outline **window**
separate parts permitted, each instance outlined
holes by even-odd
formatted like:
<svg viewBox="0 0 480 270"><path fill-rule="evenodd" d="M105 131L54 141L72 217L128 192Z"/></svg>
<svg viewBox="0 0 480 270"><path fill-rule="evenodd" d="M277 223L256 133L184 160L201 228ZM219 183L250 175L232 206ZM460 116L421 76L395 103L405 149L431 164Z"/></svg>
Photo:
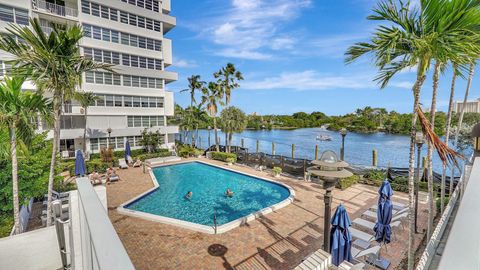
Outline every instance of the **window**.
<svg viewBox="0 0 480 270"><path fill-rule="evenodd" d="M105 28L102 28L102 39L103 41L107 41L110 42L110 30Z"/></svg>
<svg viewBox="0 0 480 270"><path fill-rule="evenodd" d="M142 117L140 116L134 116L134 127L141 127L142 125Z"/></svg>
<svg viewBox="0 0 480 270"><path fill-rule="evenodd" d="M111 63L118 65L120 62L119 57L119 53L115 52L111 52L112 59Z"/></svg>
<svg viewBox="0 0 480 270"><path fill-rule="evenodd" d="M124 12L125 11L120 11L120 19L121 23L129 24L128 23L128 13Z"/></svg>
<svg viewBox="0 0 480 270"><path fill-rule="evenodd" d="M97 151L99 148L98 143L98 139L96 138L91 138L90 141L90 148L92 152L95 151Z"/></svg>
<svg viewBox="0 0 480 270"><path fill-rule="evenodd" d="M83 29L85 37L87 37L91 38L92 36L92 29L91 25L83 25Z"/></svg>
<svg viewBox="0 0 480 270"><path fill-rule="evenodd" d="M138 67L138 63L139 59L138 59L139 57L138 56L130 55L130 60L132 68L133 67Z"/></svg>
<svg viewBox="0 0 480 270"><path fill-rule="evenodd" d="M156 103L157 101L157 107L162 108L163 106L163 102L164 98L162 97L158 98L157 97Z"/></svg>
<svg viewBox="0 0 480 270"><path fill-rule="evenodd" d="M160 70L162 70L162 64L161 60L157 59L155 59L155 69Z"/></svg>
<svg viewBox="0 0 480 270"><path fill-rule="evenodd" d="M94 61L101 62L102 62L102 50L96 49L94 49Z"/></svg>
<svg viewBox="0 0 480 270"><path fill-rule="evenodd" d="M123 85L126 86L131 86L131 76L127 75L123 75Z"/></svg>
<svg viewBox="0 0 480 270"><path fill-rule="evenodd" d="M90 48L85 48L83 49L85 58L90 59L92 59L92 49Z"/></svg>
<svg viewBox="0 0 480 270"><path fill-rule="evenodd" d="M137 16L133 14L129 13L129 24L135 26L137 26Z"/></svg>
<svg viewBox="0 0 480 270"><path fill-rule="evenodd" d="M145 0L145 8L151 10L153 10L153 5L152 0Z"/></svg>
<svg viewBox="0 0 480 270"><path fill-rule="evenodd" d="M109 51L103 51L103 62L108 63L112 64L110 63L112 63L112 53Z"/></svg>
<svg viewBox="0 0 480 270"><path fill-rule="evenodd" d="M133 107L140 107L140 97L133 97Z"/></svg>
<svg viewBox="0 0 480 270"><path fill-rule="evenodd" d="M156 107L157 101L156 103L157 98L151 97L149 99L149 107L154 108Z"/></svg>
<svg viewBox="0 0 480 270"><path fill-rule="evenodd" d="M162 31L160 29L160 22L158 21L154 21L154 30L158 32Z"/></svg>
<svg viewBox="0 0 480 270"><path fill-rule="evenodd" d="M8 6L0 4L0 19L1 21L12 22L12 23L14 22L13 7Z"/></svg>
<svg viewBox="0 0 480 270"><path fill-rule="evenodd" d="M144 1L145 0L137 0L137 3L136 4L138 7L145 8Z"/></svg>
<svg viewBox="0 0 480 270"><path fill-rule="evenodd" d="M132 97L130 96L124 96L124 106L127 107L132 107Z"/></svg>
<svg viewBox="0 0 480 270"><path fill-rule="evenodd" d="M158 126L157 117L155 116L151 116L150 119L150 126L153 127Z"/></svg>
<svg viewBox="0 0 480 270"><path fill-rule="evenodd" d="M96 3L91 3L91 14L98 17L100 14L100 8L98 4Z"/></svg>
<svg viewBox="0 0 480 270"><path fill-rule="evenodd" d="M107 85L112 85L113 83L113 74L109 73L104 73L104 78L106 86Z"/></svg>
<svg viewBox="0 0 480 270"><path fill-rule="evenodd" d="M113 105L113 96L111 95L106 95L106 97L105 102L107 107L112 107Z"/></svg>
<svg viewBox="0 0 480 270"><path fill-rule="evenodd" d="M143 146L142 145L142 136L135 136L135 147Z"/></svg>
<svg viewBox="0 0 480 270"><path fill-rule="evenodd" d="M108 147L107 146L107 138L99 138L99 143L100 149Z"/></svg>
<svg viewBox="0 0 480 270"><path fill-rule="evenodd" d="M134 127L134 117L132 116L128 116L127 119L127 126L130 127Z"/></svg>
<svg viewBox="0 0 480 270"><path fill-rule="evenodd" d="M85 73L86 77L86 82L89 83L94 83L94 73L92 71L88 71Z"/></svg>
<svg viewBox="0 0 480 270"><path fill-rule="evenodd" d="M124 148L124 137L116 137L117 148L121 149Z"/></svg>
<svg viewBox="0 0 480 270"><path fill-rule="evenodd" d="M101 28L97 26L93 26L92 29L93 27L93 38L96 39L101 40Z"/></svg>
<svg viewBox="0 0 480 270"><path fill-rule="evenodd" d="M150 58L148 58L148 69L155 69L155 64L154 59Z"/></svg>
<svg viewBox="0 0 480 270"><path fill-rule="evenodd" d="M135 5L135 0L128 0L128 3L134 5Z"/></svg>
<svg viewBox="0 0 480 270"><path fill-rule="evenodd" d="M118 43L119 41L119 32L117 31L111 30L111 42Z"/></svg>
<svg viewBox="0 0 480 270"><path fill-rule="evenodd" d="M161 51L161 42L156 40L154 40L154 50L159 51Z"/></svg>
<svg viewBox="0 0 480 270"><path fill-rule="evenodd" d="M141 79L141 87L146 88L148 88L148 78L144 77L139 78Z"/></svg>
<svg viewBox="0 0 480 270"><path fill-rule="evenodd" d="M142 37L138 37L138 43L140 48L146 48L146 38Z"/></svg>
<svg viewBox="0 0 480 270"><path fill-rule="evenodd" d="M132 86L135 87L139 87L139 76L132 76Z"/></svg>
<svg viewBox="0 0 480 270"><path fill-rule="evenodd" d="M150 117L148 116L142 116L142 127L150 127Z"/></svg>
<svg viewBox="0 0 480 270"><path fill-rule="evenodd" d="M97 100L97 106L103 107L104 105L105 107L105 96L102 95L98 97L101 98Z"/></svg>
<svg viewBox="0 0 480 270"><path fill-rule="evenodd" d="M130 45L129 42L129 34L121 33L121 43L124 45Z"/></svg>
<svg viewBox="0 0 480 270"><path fill-rule="evenodd" d="M116 85L121 85L121 78L119 74L113 74L113 84Z"/></svg>
<svg viewBox="0 0 480 270"><path fill-rule="evenodd" d="M148 97L141 97L141 107L147 108L149 107L148 102Z"/></svg>
<svg viewBox="0 0 480 270"><path fill-rule="evenodd" d="M133 146L134 144L134 137L133 136L129 136L128 138L127 136L127 139L129 143L129 144Z"/></svg>
<svg viewBox="0 0 480 270"><path fill-rule="evenodd" d="M153 20L148 18L145 18L146 26L147 29L152 30L153 30Z"/></svg>
<svg viewBox="0 0 480 270"><path fill-rule="evenodd" d="M114 106L117 107L122 107L122 96L114 96Z"/></svg>
<svg viewBox="0 0 480 270"><path fill-rule="evenodd" d="M147 49L154 50L154 41L151 39L147 39Z"/></svg>
<svg viewBox="0 0 480 270"><path fill-rule="evenodd" d="M122 65L129 66L130 66L130 56L127 54L122 54Z"/></svg>
<svg viewBox="0 0 480 270"><path fill-rule="evenodd" d="M103 84L103 72L95 72L95 83L98 84Z"/></svg>
<svg viewBox="0 0 480 270"><path fill-rule="evenodd" d="M153 1L153 11L158 12L159 12L159 2L154 0Z"/></svg>
<svg viewBox="0 0 480 270"><path fill-rule="evenodd" d="M118 21L118 10L111 8L110 9L110 20L117 21Z"/></svg>
<svg viewBox="0 0 480 270"><path fill-rule="evenodd" d="M141 16L138 16L138 27L145 28L145 18Z"/></svg>
<svg viewBox="0 0 480 270"><path fill-rule="evenodd" d="M148 86L149 88L153 88L157 87L155 85L155 78L148 78Z"/></svg>
<svg viewBox="0 0 480 270"><path fill-rule="evenodd" d="M81 2L82 12L88 14L90 14L90 3L87 1L82 0Z"/></svg>
<svg viewBox="0 0 480 270"><path fill-rule="evenodd" d="M144 57L139 57L139 67L142 68L146 68L146 58Z"/></svg>
<svg viewBox="0 0 480 270"><path fill-rule="evenodd" d="M163 83L162 79L155 79L156 81L156 88L160 88L159 89L163 88Z"/></svg>
<svg viewBox="0 0 480 270"><path fill-rule="evenodd" d="M138 46L138 37L134 35L130 35L130 45L136 47Z"/></svg>
<svg viewBox="0 0 480 270"><path fill-rule="evenodd" d="M105 19L109 19L109 8L104 6L101 6L101 17Z"/></svg>
<svg viewBox="0 0 480 270"><path fill-rule="evenodd" d="M16 8L15 11L15 20L17 24L26 25L28 25L29 24L28 19L29 19L28 15L28 11Z"/></svg>

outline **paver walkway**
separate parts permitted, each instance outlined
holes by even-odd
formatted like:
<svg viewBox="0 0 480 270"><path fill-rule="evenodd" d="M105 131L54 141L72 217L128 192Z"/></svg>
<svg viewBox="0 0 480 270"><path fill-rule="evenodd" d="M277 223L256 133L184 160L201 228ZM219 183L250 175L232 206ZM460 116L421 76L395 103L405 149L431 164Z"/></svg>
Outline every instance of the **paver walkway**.
<svg viewBox="0 0 480 270"><path fill-rule="evenodd" d="M117 171L122 180L107 186L109 216L132 261L137 269L290 269L296 266L308 255L321 247L323 240L323 190L319 184L285 178L275 179L292 187L296 193L296 198L292 204L242 226L219 235L210 235L142 219L123 215L116 211L117 206L149 189L153 186L149 174L143 174L141 167ZM364 185L355 185L344 191L338 190L333 191L335 208L340 202L344 204L352 220L357 217L377 201L377 188ZM397 233L397 238L388 247L388 251L382 250L382 255L392 261L391 269L395 268L406 253L408 234L406 229ZM270 177L266 172L259 172L247 167L234 165L235 169L264 177ZM420 229L425 227L426 217L422 210L426 207L422 202L421 207ZM406 194L397 194L394 199L406 203ZM224 254L214 254L212 248L223 248ZM223 163L208 161L219 165ZM420 239L416 239L416 245Z"/></svg>

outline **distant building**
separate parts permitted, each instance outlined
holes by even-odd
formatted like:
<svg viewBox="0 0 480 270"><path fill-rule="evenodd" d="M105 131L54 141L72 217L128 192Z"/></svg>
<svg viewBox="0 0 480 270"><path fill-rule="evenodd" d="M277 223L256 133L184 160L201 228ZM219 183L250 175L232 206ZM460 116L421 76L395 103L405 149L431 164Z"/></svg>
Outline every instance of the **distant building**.
<svg viewBox="0 0 480 270"><path fill-rule="evenodd" d="M464 112L469 113L480 113L480 98L477 99L472 101L467 101ZM463 101L456 101L455 100L453 109L455 113L460 113L463 107Z"/></svg>

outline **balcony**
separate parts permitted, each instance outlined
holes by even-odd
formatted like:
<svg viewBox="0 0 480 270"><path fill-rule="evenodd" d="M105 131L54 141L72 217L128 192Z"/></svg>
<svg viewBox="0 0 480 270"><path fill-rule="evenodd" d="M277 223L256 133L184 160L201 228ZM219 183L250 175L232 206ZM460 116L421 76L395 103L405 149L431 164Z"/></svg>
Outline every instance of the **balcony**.
<svg viewBox="0 0 480 270"><path fill-rule="evenodd" d="M78 16L78 10L74 8L64 6L48 2L44 0L33 0L32 2L32 6L34 10L40 11L51 14L63 17L72 17L77 18Z"/></svg>

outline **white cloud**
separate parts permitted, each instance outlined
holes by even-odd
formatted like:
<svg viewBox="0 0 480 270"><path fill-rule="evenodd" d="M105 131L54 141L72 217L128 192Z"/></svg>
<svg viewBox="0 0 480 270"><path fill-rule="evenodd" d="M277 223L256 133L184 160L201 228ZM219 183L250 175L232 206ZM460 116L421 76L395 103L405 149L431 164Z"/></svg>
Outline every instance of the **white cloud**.
<svg viewBox="0 0 480 270"><path fill-rule="evenodd" d="M174 58L173 63L173 64L175 67L186 68L190 68L197 67L198 65L195 61L191 61L183 59L178 58Z"/></svg>
<svg viewBox="0 0 480 270"><path fill-rule="evenodd" d="M366 33L359 34L359 33L354 34L350 33L348 34L336 35L325 37L323 37L313 40L310 45L315 49L315 53L310 50L306 53L314 53L320 56L327 56L333 58L343 58L345 53L349 47L353 45L356 41L364 40L367 35Z"/></svg>
<svg viewBox="0 0 480 270"><path fill-rule="evenodd" d="M238 58L251 59L269 59L273 56L267 52L270 50L292 49L296 41L294 38L285 36L285 32L283 26L299 16L300 12L311 5L311 0L231 0L232 8L223 12L224 15L213 21L209 21L209 26L203 31L202 36L213 39L211 40L222 47L214 54Z"/></svg>

